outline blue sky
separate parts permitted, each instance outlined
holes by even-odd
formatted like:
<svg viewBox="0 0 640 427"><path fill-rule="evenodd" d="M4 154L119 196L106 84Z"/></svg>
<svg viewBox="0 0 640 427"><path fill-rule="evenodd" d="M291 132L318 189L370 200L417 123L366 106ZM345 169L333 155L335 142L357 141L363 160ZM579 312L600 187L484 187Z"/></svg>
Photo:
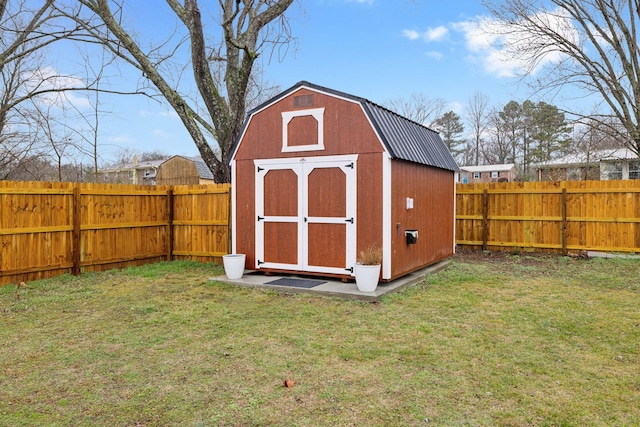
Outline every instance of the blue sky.
<svg viewBox="0 0 640 427"><path fill-rule="evenodd" d="M418 91L430 97L440 97L451 103L454 109L458 109L477 91L485 92L495 103L517 95L514 79L503 76L505 67L490 70L486 52L472 50L474 42L468 28L488 14L478 1L404 0L314 0L305 2L306 16L296 18L293 24L294 34L299 37L298 51L291 53L280 63L273 61L265 66L268 78L287 88L302 79L364 97L380 104L389 98L406 97Z"/></svg>
<svg viewBox="0 0 640 427"><path fill-rule="evenodd" d="M469 99L478 91L487 96L491 106L501 106L512 99L521 101L527 98L527 89L512 76L519 64L504 60L499 52L489 47L487 31L488 13L477 0L301 0L289 10L292 33L297 39L296 47L291 46L282 60L266 51L261 59L265 79L284 90L302 80L363 97L380 104L392 98L408 98L415 93L446 100L450 109L462 114ZM140 97L103 97L103 108L113 113L101 122L101 151L106 159L122 147L145 151L159 150L168 154L197 155L197 150L178 118L166 105ZM171 12L164 3L153 0L154 8L137 6L128 19L138 34L145 35L163 28L173 28ZM130 87L139 81L139 75L123 67L123 84ZM63 70L70 65L62 60L56 67Z"/></svg>

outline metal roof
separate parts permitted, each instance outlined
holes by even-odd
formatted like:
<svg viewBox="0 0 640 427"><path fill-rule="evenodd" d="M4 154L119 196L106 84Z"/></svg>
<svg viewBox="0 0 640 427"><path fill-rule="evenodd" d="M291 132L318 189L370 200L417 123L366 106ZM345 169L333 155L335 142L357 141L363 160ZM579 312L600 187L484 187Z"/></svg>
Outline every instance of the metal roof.
<svg viewBox="0 0 640 427"><path fill-rule="evenodd" d="M452 171L458 171L459 169L452 155L437 132L427 127L408 119L370 101L364 100L363 107L375 127L392 158L405 160Z"/></svg>
<svg viewBox="0 0 640 427"><path fill-rule="evenodd" d="M306 81L300 81L295 85L250 111L248 117L272 104L278 100L303 87L313 90L344 98L360 104L371 122L385 147L392 159L399 159L452 171L459 171L458 166L450 152L437 132L423 125L404 117L366 99L310 83ZM235 153L239 139L231 152ZM245 126L249 123L247 119Z"/></svg>
<svg viewBox="0 0 640 427"><path fill-rule="evenodd" d="M501 164L485 165L473 166L475 165L467 166L460 166L460 170L468 172L480 172L503 171L508 171L515 167L514 162L509 164Z"/></svg>
<svg viewBox="0 0 640 427"><path fill-rule="evenodd" d="M572 166L578 166L592 163L609 161L638 159L638 155L627 148L618 148L616 149L608 149L596 151L587 154L582 152L565 156L564 157L545 162L533 164L532 166L538 168L551 168Z"/></svg>
<svg viewBox="0 0 640 427"><path fill-rule="evenodd" d="M201 157L194 157L190 159L193 160L195 166L199 174L200 178L213 180L214 176L212 172Z"/></svg>

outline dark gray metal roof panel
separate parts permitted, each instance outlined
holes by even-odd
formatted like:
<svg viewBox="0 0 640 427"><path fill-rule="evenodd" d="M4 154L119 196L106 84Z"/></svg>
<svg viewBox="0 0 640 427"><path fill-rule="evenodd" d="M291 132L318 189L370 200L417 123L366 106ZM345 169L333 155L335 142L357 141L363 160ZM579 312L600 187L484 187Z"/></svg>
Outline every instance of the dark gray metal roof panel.
<svg viewBox="0 0 640 427"><path fill-rule="evenodd" d="M458 166L438 133L427 127L412 121L370 101L366 101L364 107L378 131L392 158L400 159L453 171L459 171Z"/></svg>
<svg viewBox="0 0 640 427"><path fill-rule="evenodd" d="M204 161L200 158L192 158L192 159L197 170L199 174L200 178L213 180L214 179L214 175L213 174Z"/></svg>

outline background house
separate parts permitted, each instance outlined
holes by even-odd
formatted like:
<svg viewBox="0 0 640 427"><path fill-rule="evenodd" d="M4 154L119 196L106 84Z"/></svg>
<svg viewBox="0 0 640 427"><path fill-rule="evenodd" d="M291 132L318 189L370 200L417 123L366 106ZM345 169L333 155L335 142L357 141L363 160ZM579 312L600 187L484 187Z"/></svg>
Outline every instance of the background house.
<svg viewBox="0 0 640 427"><path fill-rule="evenodd" d="M621 148L596 151L592 153L582 153L570 155L542 164L533 165L537 180L542 181L585 180L608 180L631 179L640 179L640 160L637 155L627 148Z"/></svg>
<svg viewBox="0 0 640 427"><path fill-rule="evenodd" d="M140 163L134 155L133 161L117 168L105 169L98 172L98 182L146 185L180 185L209 184L214 183L214 178L212 173L202 159L179 156L173 156L167 159L154 160L150 161L140 161Z"/></svg>
<svg viewBox="0 0 640 427"><path fill-rule="evenodd" d="M156 185L156 179L158 168L165 160L138 161L137 156L134 156L132 162L113 168L103 169L98 172L98 182L124 184L149 185Z"/></svg>
<svg viewBox="0 0 640 427"><path fill-rule="evenodd" d="M359 252L375 245L383 250L381 279L391 280L452 255L454 251L455 172L458 168L451 154L436 132L362 98L305 82L299 83L250 112L241 135L230 155L232 183L232 240L234 253L245 253L247 269L350 277ZM417 236L412 242L408 237Z"/></svg>
<svg viewBox="0 0 640 427"><path fill-rule="evenodd" d="M477 166L461 166L457 178L457 182L466 184L467 183L507 182L515 181L517 176L515 166L512 162L509 164L483 165Z"/></svg>

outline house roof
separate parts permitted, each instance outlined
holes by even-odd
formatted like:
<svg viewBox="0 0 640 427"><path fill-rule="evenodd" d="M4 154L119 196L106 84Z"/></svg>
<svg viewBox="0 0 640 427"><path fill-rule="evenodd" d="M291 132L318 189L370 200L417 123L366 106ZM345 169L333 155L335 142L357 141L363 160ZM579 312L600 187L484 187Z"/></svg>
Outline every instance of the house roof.
<svg viewBox="0 0 640 427"><path fill-rule="evenodd" d="M194 157L194 158L190 158L193 160L200 177L200 178L213 180L214 176L212 172L201 157Z"/></svg>
<svg viewBox="0 0 640 427"><path fill-rule="evenodd" d="M277 101L304 87L315 91L322 92L349 100L360 104L392 159L399 159L453 171L458 171L459 169L453 157L437 132L425 126L404 117L366 99L310 83L306 81L300 81L295 85L250 111L245 122L245 128L251 116ZM236 143L229 159L232 159L240 139Z"/></svg>
<svg viewBox="0 0 640 427"><path fill-rule="evenodd" d="M201 157L188 157L179 155L175 155L167 159L163 160L162 163L174 158L179 157L186 159L193 162L197 170L198 174L201 179L207 179L214 180L214 176L213 174L204 161Z"/></svg>
<svg viewBox="0 0 640 427"><path fill-rule="evenodd" d="M579 166L597 163L603 161L611 161L627 159L638 159L638 156L633 152L627 148L619 148L617 149L611 149L601 150L590 153L581 153L571 154L548 162L535 164L534 167L538 169L556 168L570 166Z"/></svg>
<svg viewBox="0 0 640 427"><path fill-rule="evenodd" d="M115 172L138 169L137 170L151 169L149 168L157 169L161 164L168 159L160 159L162 160L143 161L139 161L134 167L134 162L130 162L126 163L121 166L107 169L101 169L100 172L102 173L111 172Z"/></svg>
<svg viewBox="0 0 640 427"><path fill-rule="evenodd" d="M500 164L490 165L468 166L461 166L460 169L467 172L481 172L504 171L508 171L514 168L515 164L512 163L508 164Z"/></svg>

